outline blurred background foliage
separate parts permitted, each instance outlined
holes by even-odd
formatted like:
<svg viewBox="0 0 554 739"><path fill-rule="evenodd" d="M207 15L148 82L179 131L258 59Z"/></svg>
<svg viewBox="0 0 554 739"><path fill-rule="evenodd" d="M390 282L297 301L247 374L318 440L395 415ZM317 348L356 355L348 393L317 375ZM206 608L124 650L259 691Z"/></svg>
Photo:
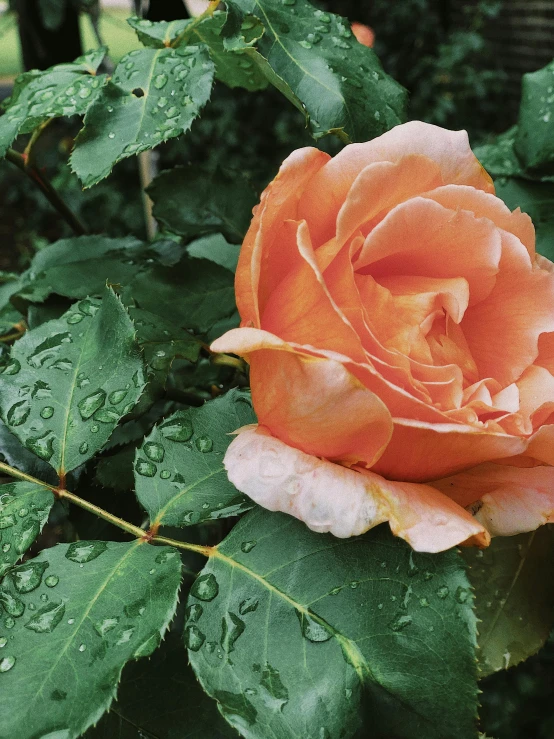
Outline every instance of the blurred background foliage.
<svg viewBox="0 0 554 739"><path fill-rule="evenodd" d="M314 4L370 26L375 31L375 49L387 71L410 92L410 116L449 128L466 128L474 145L487 142L491 136L505 130L516 121L521 74L542 67L551 58L554 29L554 0L476 0L465 2L448 0L315 0ZM272 88L254 94L217 85L207 109L188 135L159 147L153 157L156 170L188 162L244 172L259 192L273 176L282 160L295 148L315 144L305 129L301 115ZM48 14L57 0L14 0L0 5L0 97L9 95L13 78L26 67L43 67L72 58L103 41L109 46L112 62L139 44L124 18L138 11L155 20L187 16L182 0L155 0L151 3L108 0L100 8L94 0L67 0L59 19ZM117 236L130 233L145 238L145 228L137 159L129 159L117 165L111 178L84 193L67 164L77 126L61 121L53 123L39 141L38 160L64 198L91 230ZM551 739L554 735L554 639L540 653L523 664L482 681L481 731L497 739ZM28 264L33 254L52 241L71 234L40 194L19 171L3 160L0 164L0 271L20 270ZM338 140L324 139L317 144L333 154L341 147ZM28 43L44 36L46 44Z"/></svg>

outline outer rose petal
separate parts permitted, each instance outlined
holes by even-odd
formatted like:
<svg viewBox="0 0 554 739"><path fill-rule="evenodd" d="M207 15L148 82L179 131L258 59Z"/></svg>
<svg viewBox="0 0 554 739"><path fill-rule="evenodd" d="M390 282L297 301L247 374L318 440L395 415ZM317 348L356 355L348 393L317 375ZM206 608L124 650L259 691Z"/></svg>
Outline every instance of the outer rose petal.
<svg viewBox="0 0 554 739"><path fill-rule="evenodd" d="M360 463L370 466L380 457L390 438L392 431L392 421L389 411L379 397L365 387L344 365L339 359L311 355L301 347L294 347L268 332L246 328L232 330L212 344L212 350L230 352L246 355L251 366L250 375L253 402L259 421L284 442L308 453L348 464Z"/></svg>
<svg viewBox="0 0 554 739"><path fill-rule="evenodd" d="M397 162L408 153L425 156L439 163L443 184L465 184L487 192L495 193L492 181L471 150L466 131L449 131L436 126L418 121L413 121L395 127L381 136L367 143L349 145L323 166L315 177L307 184L299 206L298 217L308 221L315 246L333 237L336 217L354 181L363 168L376 162Z"/></svg>
<svg viewBox="0 0 554 739"><path fill-rule="evenodd" d="M540 525L554 521L554 468L545 466L527 468L496 464L485 464L451 477L432 483L438 489L462 505L471 507L475 516L488 530L492 536L509 536L534 530Z"/></svg>
<svg viewBox="0 0 554 739"><path fill-rule="evenodd" d="M319 532L329 532L341 538L358 535L388 519L394 534L403 538L417 551L439 552L471 539L482 545L489 544L485 529L463 509L447 497L429 486L390 482L372 473L351 470L307 454L285 444L262 427L246 427L229 446L224 461L229 478L237 488L267 509L283 511L305 522L310 529Z"/></svg>
<svg viewBox="0 0 554 739"><path fill-rule="evenodd" d="M291 267L291 263L297 251L295 232L286 226L285 220L297 218L298 201L306 184L323 165L330 159L329 155L314 148L308 147L293 152L282 164L278 174L264 192L242 246L236 273L235 288L237 304L243 324L259 325L258 299L260 293L263 301Z"/></svg>

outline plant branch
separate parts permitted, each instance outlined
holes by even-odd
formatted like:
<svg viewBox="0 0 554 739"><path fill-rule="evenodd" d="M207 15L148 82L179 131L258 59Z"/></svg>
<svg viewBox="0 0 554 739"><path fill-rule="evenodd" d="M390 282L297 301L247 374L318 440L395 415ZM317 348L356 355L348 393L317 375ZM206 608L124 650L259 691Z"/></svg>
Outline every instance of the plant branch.
<svg viewBox="0 0 554 739"><path fill-rule="evenodd" d="M0 471L4 472L8 475L17 479L24 481L29 482L45 487L54 491L55 489L50 485L12 467L4 463L0 462Z"/></svg>
<svg viewBox="0 0 554 739"><path fill-rule="evenodd" d="M62 199L59 194L47 179L40 172L33 164L29 164L26 156L13 149L8 149L6 155L6 159L11 162L29 177L41 190L50 203L63 217L77 235L83 235L87 233L86 228L65 202Z"/></svg>
<svg viewBox="0 0 554 739"><path fill-rule="evenodd" d="M66 500L90 512L107 521L138 538L147 538L147 532L140 528L116 516L93 504L66 490L57 488L53 490L59 499Z"/></svg>
<svg viewBox="0 0 554 739"><path fill-rule="evenodd" d="M34 164L34 156L33 158L34 147L37 141L43 132L52 121L52 118L46 120L35 128L27 145L22 155L24 160L25 165L27 168Z"/></svg>
<svg viewBox="0 0 554 739"><path fill-rule="evenodd" d="M214 547L199 545L172 539L157 535L152 537L151 541L157 543L169 545L181 549L189 551L193 551L210 558L213 554L216 548Z"/></svg>
<svg viewBox="0 0 554 739"><path fill-rule="evenodd" d="M175 38L171 44L171 47L175 48L187 41L194 30L199 24L207 18L212 17L220 2L220 0L211 0L205 11L189 23L181 33Z"/></svg>

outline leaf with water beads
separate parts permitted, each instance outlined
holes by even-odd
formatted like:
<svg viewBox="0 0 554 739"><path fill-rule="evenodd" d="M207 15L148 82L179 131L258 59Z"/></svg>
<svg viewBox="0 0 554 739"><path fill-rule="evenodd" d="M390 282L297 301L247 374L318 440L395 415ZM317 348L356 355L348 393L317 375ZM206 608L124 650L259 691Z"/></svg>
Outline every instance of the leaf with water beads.
<svg viewBox="0 0 554 739"><path fill-rule="evenodd" d="M253 506L229 481L223 465L223 456L232 439L232 432L245 425L256 421L248 393L238 390L232 390L226 394L199 407L180 411L168 417L146 437L135 458L135 483L138 500L145 508L152 522L169 526L184 526L240 514Z"/></svg>
<svg viewBox="0 0 554 739"><path fill-rule="evenodd" d="M54 496L48 488L34 483L23 482L5 484L0 486L0 578L18 561L36 539L47 520L51 508L54 502Z"/></svg>
<svg viewBox="0 0 554 739"><path fill-rule="evenodd" d="M78 137L71 159L71 166L85 187L90 187L108 175L115 164L125 158L154 147L187 131L211 95L214 72L214 66L206 47L202 45L178 48L146 49L134 50L121 59L110 82L105 86L96 102L87 112L84 127Z"/></svg>
<svg viewBox="0 0 554 739"><path fill-rule="evenodd" d="M103 300L86 299L77 303L59 319L47 322L29 332L13 345L10 360L0 375L1 415L10 430L34 454L51 465L59 473L71 471L90 458L103 447L120 418L132 409L144 388L143 366L136 343L133 325L122 305L111 289L106 288ZM116 402L116 394L125 390L125 402Z"/></svg>
<svg viewBox="0 0 554 739"><path fill-rule="evenodd" d="M4 103L5 113L0 119L0 157L4 156L8 148L19 134L28 133L48 119L64 116L82 115L95 100L106 81L106 75L96 76L96 72L106 52L105 46L84 55L72 63L59 64L45 71L34 70L25 73L16 78L11 97Z"/></svg>
<svg viewBox="0 0 554 739"><path fill-rule="evenodd" d="M304 107L312 133L316 139L335 131L346 142L365 141L381 134L405 120L407 96L406 91L384 72L374 51L358 43L353 35L348 20L315 8L306 0L228 0L226 5L232 16L227 30L230 37L227 44L234 48L245 46L242 35L235 22L237 16L253 15L263 24L265 31L257 43L260 67L268 75L268 80L298 105Z"/></svg>
<svg viewBox="0 0 554 739"><path fill-rule="evenodd" d="M119 543L97 541L58 545L43 552L39 557L11 570L0 587L0 600L5 611L7 602L14 615L0 615L0 674L2 697L2 716L0 720L2 735L30 739L56 732L68 739L79 736L108 709L114 697L123 667L130 660L149 655L158 645L175 611L180 580L181 562L177 551L168 547L154 547L143 542Z"/></svg>
<svg viewBox="0 0 554 739"><path fill-rule="evenodd" d="M413 552L408 545L381 526L360 537L340 539L311 532L302 523L290 517L258 509L246 515L217 548L191 588L184 634L193 668L208 693L219 701L222 714L246 739L264 739L268 736L300 736L304 738L401 735L404 739L464 739L475 736L476 695L476 625L470 588L460 556L454 551L431 555ZM314 699L306 701L307 687Z"/></svg>

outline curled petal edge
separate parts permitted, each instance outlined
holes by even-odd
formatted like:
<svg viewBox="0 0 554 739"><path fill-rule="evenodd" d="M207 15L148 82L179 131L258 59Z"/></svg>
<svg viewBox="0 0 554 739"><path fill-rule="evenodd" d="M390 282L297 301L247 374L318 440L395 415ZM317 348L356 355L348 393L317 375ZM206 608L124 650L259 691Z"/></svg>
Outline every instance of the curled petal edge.
<svg viewBox="0 0 554 739"><path fill-rule="evenodd" d="M439 552L460 544L488 545L490 541L488 531L466 511L447 496L428 485L391 482L374 473L361 469L350 469L302 452L273 437L265 427L249 427L242 428L227 450L224 461L229 479L238 489L264 508L289 514L304 522L310 529L319 533L330 533L341 539L359 535L387 520L393 533L407 541L415 550L425 552Z"/></svg>

